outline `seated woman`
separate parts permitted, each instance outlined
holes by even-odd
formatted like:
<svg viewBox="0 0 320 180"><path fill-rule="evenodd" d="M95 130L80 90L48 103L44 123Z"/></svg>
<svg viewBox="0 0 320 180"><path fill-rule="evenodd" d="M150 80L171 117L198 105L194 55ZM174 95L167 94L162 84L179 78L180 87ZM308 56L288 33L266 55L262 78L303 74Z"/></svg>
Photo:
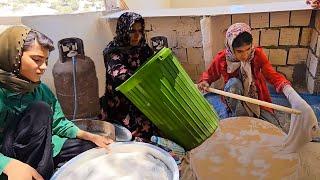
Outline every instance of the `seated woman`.
<svg viewBox="0 0 320 180"><path fill-rule="evenodd" d="M266 80L274 86L278 92L283 92L293 108L301 111L301 114L292 114L291 119L289 132L287 135L278 128L267 122L277 123L272 110L252 104L250 104L229 98L225 98L227 106L230 110L230 116L254 116L252 117L244 117L229 118L219 122L219 127L214 134L197 147L189 151L182 163L181 167L180 180L212 179L212 177L219 179L278 179L299 178L299 162L301 162L298 152L308 143L314 138L319 136L320 131L315 114L312 109L295 91L291 86L289 81L273 69L269 61L261 48L252 46L252 38L249 26L243 23L237 23L230 26L226 34L226 49L220 52L215 56L209 69L204 72L201 77L198 85L199 89L205 92L207 87L222 76L226 84L223 90L270 102L270 95L266 86ZM278 164L282 164L282 168L280 172ZM259 118L267 121L263 121L254 118L253 117Z"/></svg>
<svg viewBox="0 0 320 180"><path fill-rule="evenodd" d="M59 103L54 95L51 91L45 84L41 83L40 79L47 67L49 52L54 49L52 42L48 37L41 33L24 26L8 26L0 28L0 137L1 150L0 157L0 172L2 177L6 175L10 179L35 179L37 180L50 178L54 170L59 164L69 160L79 154L87 150L97 146L102 147L106 147L112 140L81 130L70 121L65 118Z"/></svg>
<svg viewBox="0 0 320 180"><path fill-rule="evenodd" d="M117 123L125 127L131 131L134 138L139 141L149 141L152 135L156 135L158 133L158 129L120 92L116 91L115 89L126 80L133 75L134 71L138 69L147 59L153 55L153 52L146 42L144 30L145 26L144 20L139 14L128 12L120 16L117 22L116 35L113 41L110 42L104 50L103 53L106 71L106 84L105 93L101 100L101 104L103 112L103 117L105 120Z"/></svg>
<svg viewBox="0 0 320 180"><path fill-rule="evenodd" d="M222 76L225 83L224 91L230 92L265 101L271 102L271 98L266 83L267 82L273 85L278 92L283 92L290 102L294 99L300 99L292 105L293 108L302 109L307 108L312 111L311 107L304 101L299 101L301 99L291 86L290 82L283 76L274 70L262 49L262 48L253 46L253 40L250 27L246 24L242 23L236 23L229 27L226 33L226 49L219 52L214 58L209 68L201 75L198 87L202 92L205 92L207 87L213 82L217 80ZM228 117L243 116L249 116L259 118L267 121L278 126L280 126L279 122L271 109L257 105L244 102L230 98L225 98L225 103L229 113Z"/></svg>

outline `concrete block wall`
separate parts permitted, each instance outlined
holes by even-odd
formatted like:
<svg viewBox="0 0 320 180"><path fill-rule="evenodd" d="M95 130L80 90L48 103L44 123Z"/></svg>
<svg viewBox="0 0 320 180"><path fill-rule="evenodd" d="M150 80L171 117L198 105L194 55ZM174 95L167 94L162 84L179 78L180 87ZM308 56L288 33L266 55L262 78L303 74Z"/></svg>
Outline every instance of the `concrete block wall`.
<svg viewBox="0 0 320 180"><path fill-rule="evenodd" d="M320 11L316 11L313 15L314 15L314 26L311 27L309 31L310 31L310 35L309 35L311 39L310 41L310 45L308 53L307 64L306 78L308 91L311 93L319 94L320 92L320 62L319 64L320 58Z"/></svg>
<svg viewBox="0 0 320 180"><path fill-rule="evenodd" d="M150 39L155 36L166 36L168 39L168 46L172 49L173 53L177 56L180 62L191 78L191 79L195 81L198 79L201 72L204 71L204 66L202 38L201 30L200 25L200 17L155 17L153 18L145 18L146 26L146 37L150 45Z"/></svg>
<svg viewBox="0 0 320 180"><path fill-rule="evenodd" d="M168 45L179 59L181 63L187 72L194 81L198 79L200 74L208 67L213 57L206 56L211 53L213 56L224 48L225 36L225 32L230 25L237 22L245 22L251 26L255 45L263 47L266 54L272 64L276 70L286 76L294 85L298 84L300 86L308 87L309 92L314 93L320 92L320 78L317 76L320 71L320 62L318 67L320 49L319 45L320 21L319 11L305 10L297 11L272 12L260 13L210 16L210 28L211 34L205 33L209 37L202 37L204 31L203 26L201 30L200 19L203 17L149 17L145 18L146 26L146 37L150 45L150 38L157 36L166 36L168 39ZM110 23L115 31L116 21ZM204 48L203 43L207 43L207 46L211 48ZM206 42L207 39L212 42Z"/></svg>

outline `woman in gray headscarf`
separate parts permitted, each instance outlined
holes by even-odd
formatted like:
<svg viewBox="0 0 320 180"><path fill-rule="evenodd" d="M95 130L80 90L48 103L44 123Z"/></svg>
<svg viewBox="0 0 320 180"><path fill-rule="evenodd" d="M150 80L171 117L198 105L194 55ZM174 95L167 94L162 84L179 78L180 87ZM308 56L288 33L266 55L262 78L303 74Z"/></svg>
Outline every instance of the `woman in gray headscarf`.
<svg viewBox="0 0 320 180"><path fill-rule="evenodd" d="M2 177L4 173L10 179L18 180L21 179L49 179L53 172L54 168L60 164L89 149L97 146L106 147L112 140L81 130L70 121L65 118L59 103L54 95L51 91L45 84L41 83L40 79L47 67L49 52L54 49L52 41L48 37L41 33L24 26L0 27L0 130L0 142L1 146L0 161L0 172Z"/></svg>

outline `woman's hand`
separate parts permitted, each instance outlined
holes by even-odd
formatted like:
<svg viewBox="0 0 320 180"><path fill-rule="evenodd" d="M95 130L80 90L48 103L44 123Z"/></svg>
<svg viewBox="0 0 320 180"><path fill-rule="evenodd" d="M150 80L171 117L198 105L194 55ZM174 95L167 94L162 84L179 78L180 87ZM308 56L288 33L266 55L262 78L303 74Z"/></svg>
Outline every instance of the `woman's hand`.
<svg viewBox="0 0 320 180"><path fill-rule="evenodd" d="M107 148L108 145L114 142L113 141L113 140L109 138L103 137L105 136L97 135L93 134L91 139L90 141L96 144L98 147Z"/></svg>
<svg viewBox="0 0 320 180"><path fill-rule="evenodd" d="M199 83L198 82L197 86L199 90L203 93L207 93L206 89L209 87L209 83L205 81L203 81Z"/></svg>
<svg viewBox="0 0 320 180"><path fill-rule="evenodd" d="M16 160L17 159L12 159L4 169L3 173L7 175L8 176L8 180L44 180L42 176L33 168L29 165L20 161Z"/></svg>
<svg viewBox="0 0 320 180"><path fill-rule="evenodd" d="M113 140L109 138L103 137L105 136L98 135L88 132L81 130L80 129L77 135L77 138L90 141L97 145L98 147L107 148L108 145L114 142L113 141Z"/></svg>

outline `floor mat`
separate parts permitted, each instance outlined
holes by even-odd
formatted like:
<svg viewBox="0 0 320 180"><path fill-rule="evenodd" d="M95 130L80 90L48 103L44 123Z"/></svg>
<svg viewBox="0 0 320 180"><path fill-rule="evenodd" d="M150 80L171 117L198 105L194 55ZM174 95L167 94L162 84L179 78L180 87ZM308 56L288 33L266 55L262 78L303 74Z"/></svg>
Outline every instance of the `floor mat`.
<svg viewBox="0 0 320 180"><path fill-rule="evenodd" d="M302 94L298 94L312 107L317 117L319 123L320 121L320 95L315 95L303 93ZM283 94L271 93L272 102L275 104L281 105L283 106L290 107L290 104L286 98Z"/></svg>

